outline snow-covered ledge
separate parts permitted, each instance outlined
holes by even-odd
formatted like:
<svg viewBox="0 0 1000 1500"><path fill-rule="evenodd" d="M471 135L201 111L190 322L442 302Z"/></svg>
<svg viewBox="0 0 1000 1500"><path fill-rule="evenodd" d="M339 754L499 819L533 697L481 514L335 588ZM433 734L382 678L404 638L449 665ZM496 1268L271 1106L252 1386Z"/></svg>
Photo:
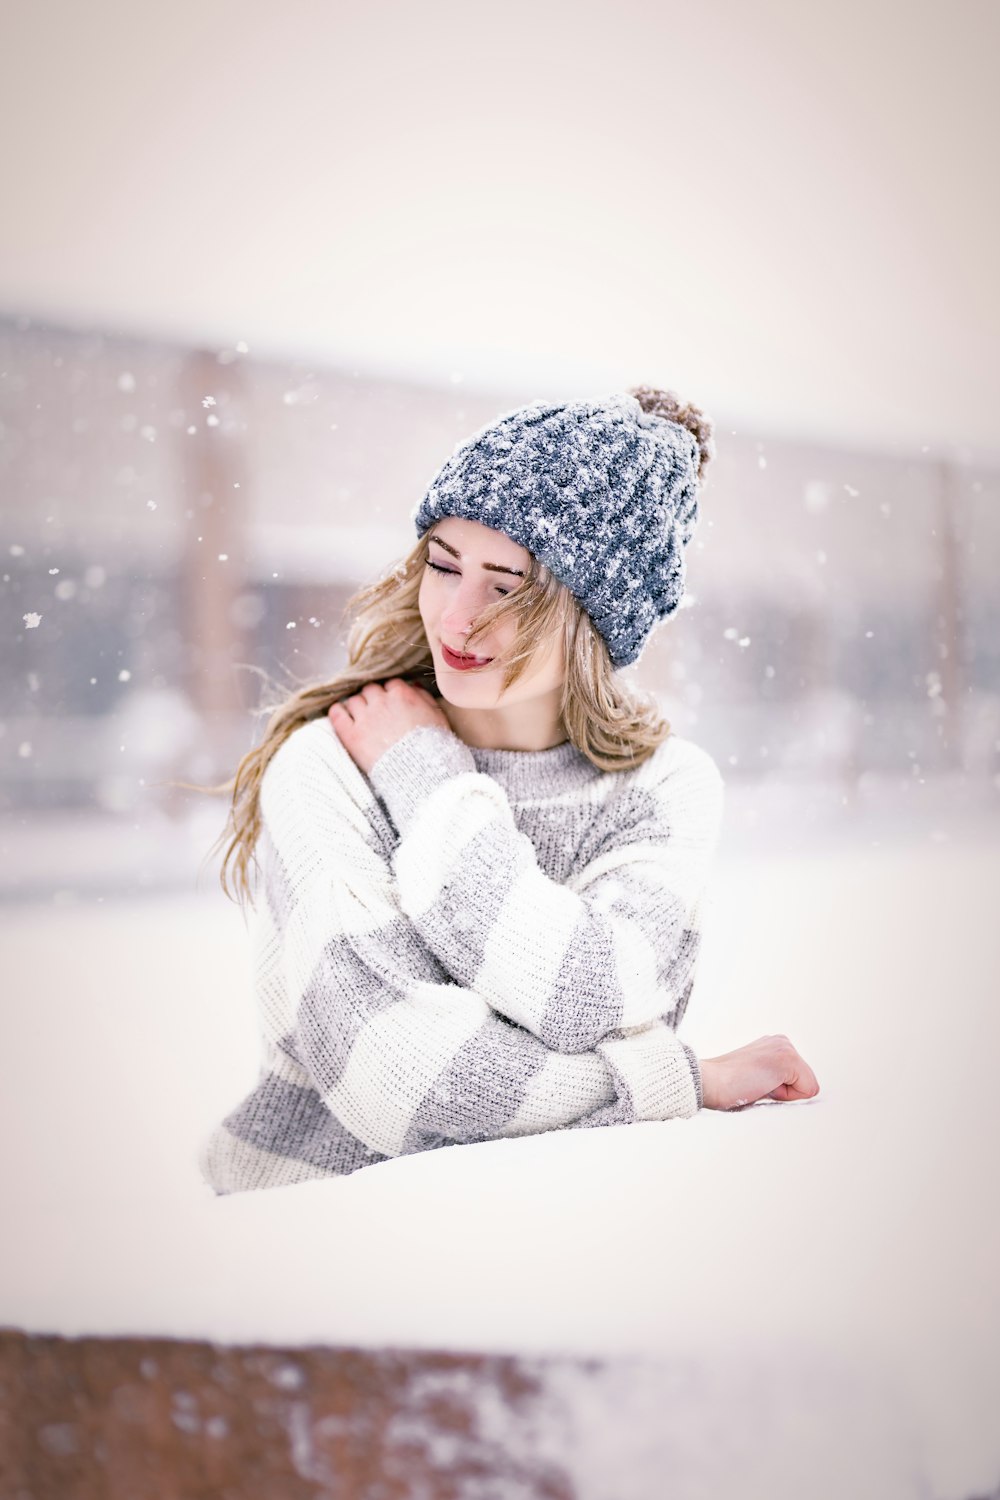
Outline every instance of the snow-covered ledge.
<svg viewBox="0 0 1000 1500"><path fill-rule="evenodd" d="M771 1031L786 1031L815 1069L822 1088L816 1100L666 1122L498 1141L392 1160L343 1179L216 1199L196 1173L198 1141L253 1080L257 1056L242 921L219 897L8 909L0 920L5 976L0 1045L5 1070L2 1196L7 1212L0 1304L4 1376L24 1358L25 1334L99 1339L122 1360L110 1392L163 1378L176 1443L205 1447L226 1437L191 1386L202 1350L214 1347L220 1372L259 1345L291 1462L323 1466L335 1436L332 1359L366 1358L384 1374L386 1351L412 1351L413 1385L385 1387L405 1430L445 1441L428 1390L462 1395L485 1450L520 1455L523 1492L660 1500L660 1495L928 1496L951 1500L992 1491L1000 1478L1000 1295L1000 1225L994 1156L1000 1121L996 857L985 847L912 846L721 861L714 883L701 972L682 1035L703 1056ZM47 1412L32 1408L37 1454L81 1441L56 1399ZM502 1397L501 1356L526 1383L523 1404ZM171 1341L153 1374L133 1339ZM535 1459L564 1489L529 1488Z"/></svg>

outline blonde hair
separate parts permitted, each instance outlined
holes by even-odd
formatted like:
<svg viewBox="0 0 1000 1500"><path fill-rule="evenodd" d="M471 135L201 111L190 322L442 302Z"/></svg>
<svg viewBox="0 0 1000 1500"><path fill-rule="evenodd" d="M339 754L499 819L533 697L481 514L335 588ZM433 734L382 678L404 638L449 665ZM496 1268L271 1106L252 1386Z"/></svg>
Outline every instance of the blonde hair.
<svg viewBox="0 0 1000 1500"><path fill-rule="evenodd" d="M211 853L225 846L219 880L227 896L254 905L250 872L260 831L260 788L267 766L281 745L303 724L326 715L331 705L360 691L366 684L404 677L440 697L417 599L428 554L429 529L405 557L378 580L359 589L346 603L344 614L354 616L347 639L347 668L332 678L299 687L286 698L256 710L270 715L262 740L242 757L230 782L204 790L232 794L227 821ZM673 731L649 695L631 691L617 679L606 644L573 593L531 554L522 583L483 610L467 640L468 645L511 618L517 623L513 646L504 666L501 694L520 678L537 650L561 634L565 665L560 710L567 737L601 771L620 771L640 766ZM703 456L711 457L709 423L695 407L682 407L674 394L641 387L632 389L644 408L679 421L696 433Z"/></svg>

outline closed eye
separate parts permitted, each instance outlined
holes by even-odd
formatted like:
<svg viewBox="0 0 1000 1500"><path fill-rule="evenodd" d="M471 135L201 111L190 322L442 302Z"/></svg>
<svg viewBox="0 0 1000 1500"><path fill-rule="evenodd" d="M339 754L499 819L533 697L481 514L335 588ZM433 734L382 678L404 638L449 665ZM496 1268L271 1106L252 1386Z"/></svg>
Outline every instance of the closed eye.
<svg viewBox="0 0 1000 1500"><path fill-rule="evenodd" d="M427 558L425 562L427 566L442 574L457 576L461 576L456 570L450 569L436 563ZM501 595L506 596L512 591L498 586L498 591Z"/></svg>

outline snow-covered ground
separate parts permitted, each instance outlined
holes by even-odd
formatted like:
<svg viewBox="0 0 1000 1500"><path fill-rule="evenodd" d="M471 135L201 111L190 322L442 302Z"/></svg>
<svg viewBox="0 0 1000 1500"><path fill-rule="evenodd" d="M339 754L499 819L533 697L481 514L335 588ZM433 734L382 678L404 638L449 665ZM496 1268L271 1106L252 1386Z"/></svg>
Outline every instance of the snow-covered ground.
<svg viewBox="0 0 1000 1500"><path fill-rule="evenodd" d="M768 1495L964 1497L993 1490L1000 1479L1000 1196L995 1159L999 1137L1000 853L993 822L934 835L933 825L891 838L728 839L716 868L699 979L682 1035L706 1056L771 1032L786 1032L817 1071L818 1098L670 1122L506 1140L392 1160L344 1179L217 1199L199 1177L194 1158L202 1136L254 1081L258 1049L242 917L206 882L203 894L15 902L1 913L4 1219L0 1325L69 1335L149 1333L237 1342L415 1347L527 1354L641 1356L659 1375L617 1374L618 1450L593 1415L594 1388L568 1367L560 1377L561 1409L571 1413L580 1495L601 1494L599 1476L613 1465L619 1496L648 1497L641 1476L682 1452L692 1479L671 1494L744 1493L755 1444L781 1445L787 1474ZM623 1433L635 1475L621 1468Z"/></svg>

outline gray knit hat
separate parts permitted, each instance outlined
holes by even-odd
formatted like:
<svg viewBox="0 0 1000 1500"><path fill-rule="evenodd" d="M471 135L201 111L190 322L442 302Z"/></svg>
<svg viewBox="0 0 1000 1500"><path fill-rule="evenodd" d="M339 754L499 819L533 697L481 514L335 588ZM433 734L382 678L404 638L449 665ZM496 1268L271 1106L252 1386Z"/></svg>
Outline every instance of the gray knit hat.
<svg viewBox="0 0 1000 1500"><path fill-rule="evenodd" d="M411 514L419 538L437 519L450 515L471 519L502 532L527 549L572 591L605 641L616 669L637 661L654 626L678 607L684 591L684 551L697 521L700 447L690 428L645 409L632 394L616 394L603 399L552 404L538 400L504 414L458 445Z"/></svg>

